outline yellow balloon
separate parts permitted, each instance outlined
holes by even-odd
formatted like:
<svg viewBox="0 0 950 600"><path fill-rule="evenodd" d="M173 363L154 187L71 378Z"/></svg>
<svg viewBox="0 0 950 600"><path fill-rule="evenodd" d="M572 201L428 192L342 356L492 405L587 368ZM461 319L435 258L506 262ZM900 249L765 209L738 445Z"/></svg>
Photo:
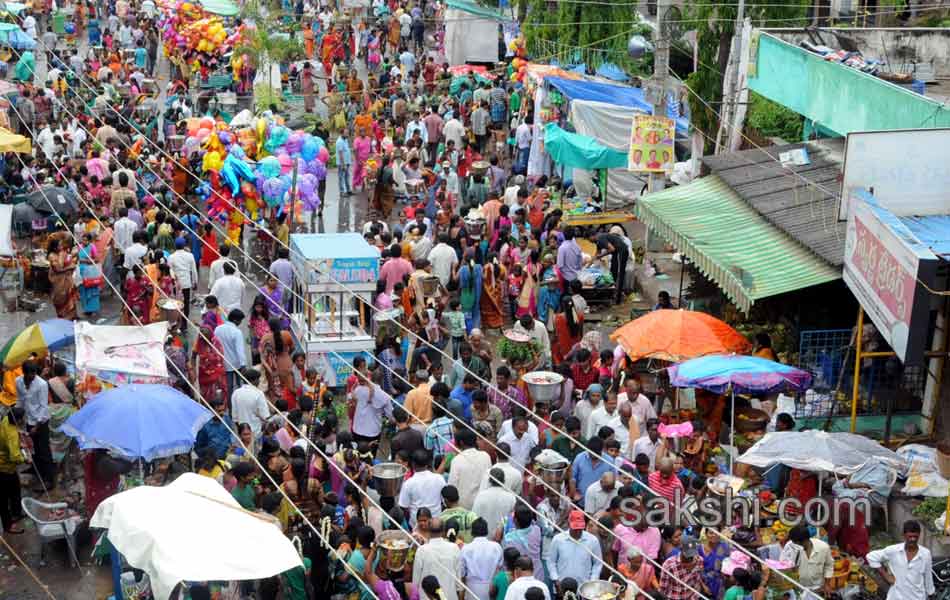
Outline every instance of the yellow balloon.
<svg viewBox="0 0 950 600"><path fill-rule="evenodd" d="M223 165L223 161L219 152L215 151L211 151L204 154L202 165L202 170L207 171L211 170L215 171L219 171Z"/></svg>

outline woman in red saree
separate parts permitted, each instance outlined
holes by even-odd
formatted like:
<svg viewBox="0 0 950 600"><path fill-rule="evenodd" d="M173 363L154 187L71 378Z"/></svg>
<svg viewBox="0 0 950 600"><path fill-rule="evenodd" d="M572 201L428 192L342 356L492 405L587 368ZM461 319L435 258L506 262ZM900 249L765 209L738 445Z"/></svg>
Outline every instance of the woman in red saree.
<svg viewBox="0 0 950 600"><path fill-rule="evenodd" d="M134 324L146 324L150 323L151 309L151 303L153 294L151 282L146 277L141 265L134 265L132 272L132 277L126 280L126 290L127 302L132 313L129 317L129 323Z"/></svg>
<svg viewBox="0 0 950 600"><path fill-rule="evenodd" d="M210 268L211 264L219 258L217 238L211 223L204 224L204 230L201 236L201 255L200 266Z"/></svg>
<svg viewBox="0 0 950 600"><path fill-rule="evenodd" d="M567 357L575 345L579 344L583 335L584 316L575 311L572 297L568 295L561 298L561 312L556 313L554 319L554 334L551 346L553 363L558 364L567 361Z"/></svg>
<svg viewBox="0 0 950 600"><path fill-rule="evenodd" d="M321 61L327 74L332 73L333 61L334 57L341 42L340 36L334 28L331 28L324 36L321 43Z"/></svg>
<svg viewBox="0 0 950 600"><path fill-rule="evenodd" d="M209 402L218 396L223 389L223 384L225 377L225 370L223 356L223 347L214 335L211 329L206 327L201 327L200 332L196 340L189 367L191 371L193 381L196 377L202 397Z"/></svg>
<svg viewBox="0 0 950 600"><path fill-rule="evenodd" d="M488 329L500 329L504 325L505 307L505 286L507 279L507 271L498 261L496 257L492 256L490 263L483 271L483 292L481 296L480 304L482 327Z"/></svg>

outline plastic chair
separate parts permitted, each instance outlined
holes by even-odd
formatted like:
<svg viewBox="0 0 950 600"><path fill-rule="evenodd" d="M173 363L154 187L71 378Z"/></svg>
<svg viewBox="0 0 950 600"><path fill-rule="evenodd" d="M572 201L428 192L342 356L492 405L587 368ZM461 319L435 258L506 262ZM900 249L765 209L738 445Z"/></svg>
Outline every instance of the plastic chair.
<svg viewBox="0 0 950 600"><path fill-rule="evenodd" d="M56 520L42 520L38 515L48 514L52 511L59 510L64 510L69 506L65 503L44 503L32 498L22 498L21 505L24 512L36 525L41 542L41 566L45 566L46 547L50 542L60 539L66 539L71 566L80 567L76 552L76 544L75 533L83 518L75 515Z"/></svg>

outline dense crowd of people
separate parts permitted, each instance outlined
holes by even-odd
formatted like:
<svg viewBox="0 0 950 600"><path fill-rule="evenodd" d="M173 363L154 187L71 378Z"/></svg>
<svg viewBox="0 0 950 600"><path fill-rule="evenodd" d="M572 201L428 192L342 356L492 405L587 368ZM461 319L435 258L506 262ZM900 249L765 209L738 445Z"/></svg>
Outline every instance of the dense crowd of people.
<svg viewBox="0 0 950 600"><path fill-rule="evenodd" d="M667 518L658 526L645 520L649 501L658 498L695 507L709 494L706 472L722 428L722 404L683 441L661 435L657 402L645 395L635 366L585 323L592 265L612 287L612 301L622 301L632 244L623 228L573 227L555 202L566 192L557 178L527 176L534 110L502 67L449 93L455 75L442 59L441 4L375 0L366 12L301 1L270 8L304 37L303 64L281 65L290 85L300 91L307 113L321 101L329 117L313 128L331 150L340 201L359 202L369 215L360 233L380 250L381 266L370 309L392 315L397 326L380 334L372 361L357 357L345 385L331 388L294 342L289 317L299 300L289 248L291 232L305 227L275 210L239 224L236 238L210 217L200 198L201 153L169 144L187 119L206 114L223 123L213 95L193 91L209 74L172 58L166 105L159 105L163 37L155 1L73 3L73 31L90 43L66 49L38 5L23 13L21 25L41 45L47 68L40 81L32 51L20 52L13 74L20 91L7 124L33 140L37 152L3 159L3 177L14 195L63 187L79 199L75 213L49 215L44 237L53 305L59 318L97 320L111 290L118 292L123 325L171 320L166 352L173 384L213 408L216 416L197 433L193 457L180 456L151 465L151 481L163 484L188 468L218 480L244 509L269 515L289 535L303 538L304 567L252 584L228 588L238 597L301 599L327 597L442 600L543 600L579 598L581 585L599 579L619 582L629 598L765 598L771 571L714 530ZM40 494L83 480L86 516L117 489L132 466L100 450L79 455L58 428L84 399L62 362L38 359L4 370L0 438L0 514L5 534L21 533L19 466L28 449ZM830 592L828 545L805 527L793 528L775 554L793 565L800 585L816 594ZM910 554L930 560L911 522L903 546L867 555L910 590L928 585ZM557 372L564 380L553 402L535 402L521 376L541 369ZM486 337L507 329L531 343L531 355L518 362L505 359ZM384 533L406 531L416 546L399 570L386 568ZM373 474L379 463L397 463L405 474L397 495L383 495ZM254 73L246 66L234 70L233 91L249 93ZM772 492L807 495L807 485L782 482ZM785 413L774 419L777 430L792 430L795 420ZM190 584L191 599L208 593L207 584ZM767 336L759 341L759 352L771 352ZM551 477L551 461L568 465ZM672 308L668 294L656 308ZM279 119L274 108L261 118Z"/></svg>

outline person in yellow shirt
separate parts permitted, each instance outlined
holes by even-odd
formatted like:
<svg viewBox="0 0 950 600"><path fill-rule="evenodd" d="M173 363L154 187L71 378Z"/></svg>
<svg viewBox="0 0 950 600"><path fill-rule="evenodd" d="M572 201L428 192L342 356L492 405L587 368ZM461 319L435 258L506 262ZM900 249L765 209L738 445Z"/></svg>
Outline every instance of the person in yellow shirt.
<svg viewBox="0 0 950 600"><path fill-rule="evenodd" d="M7 406L12 406L16 404L16 379L22 375L22 366L11 368L0 365L3 372L2 377L2 385L0 385L0 404Z"/></svg>
<svg viewBox="0 0 950 600"><path fill-rule="evenodd" d="M10 408L4 407L0 409L0 521L4 534L20 534L24 532L22 528L15 525L16 521L23 517L20 512L21 486L17 472L17 467L24 461L19 442L19 431L14 423L23 420L23 409L14 407Z"/></svg>

